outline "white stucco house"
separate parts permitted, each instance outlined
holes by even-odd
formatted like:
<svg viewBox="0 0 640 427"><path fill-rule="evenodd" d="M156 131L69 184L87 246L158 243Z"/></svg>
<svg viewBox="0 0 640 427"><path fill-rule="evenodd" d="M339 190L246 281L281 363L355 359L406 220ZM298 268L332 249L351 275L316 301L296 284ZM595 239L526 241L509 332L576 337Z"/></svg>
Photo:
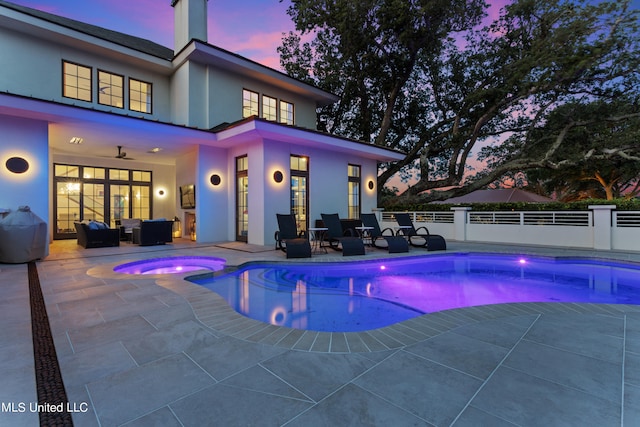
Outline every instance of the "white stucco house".
<svg viewBox="0 0 640 427"><path fill-rule="evenodd" d="M337 96L208 43L206 18L207 0L171 0L175 16L175 50L142 39L0 0L0 117L0 209L11 210L26 204L47 222L51 239L73 238L73 220L94 219L111 223L123 218L180 218L185 237L194 220L198 242L245 241L255 244L271 244L277 225L275 213L296 213L301 228L312 227L321 212L338 212L342 218L353 218L376 207L377 163L402 159L404 154L363 142L336 137L316 130L316 107L338 101Z"/></svg>

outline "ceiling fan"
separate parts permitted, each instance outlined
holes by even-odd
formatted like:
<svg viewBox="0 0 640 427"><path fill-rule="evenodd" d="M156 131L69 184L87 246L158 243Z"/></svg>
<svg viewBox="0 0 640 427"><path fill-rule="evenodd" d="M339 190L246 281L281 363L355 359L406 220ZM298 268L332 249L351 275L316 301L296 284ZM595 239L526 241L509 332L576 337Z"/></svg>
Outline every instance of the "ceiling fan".
<svg viewBox="0 0 640 427"><path fill-rule="evenodd" d="M127 157L127 153L123 151L122 150L123 147L121 146L117 146L118 150L118 154L114 157L118 159L129 160L134 160L133 158Z"/></svg>

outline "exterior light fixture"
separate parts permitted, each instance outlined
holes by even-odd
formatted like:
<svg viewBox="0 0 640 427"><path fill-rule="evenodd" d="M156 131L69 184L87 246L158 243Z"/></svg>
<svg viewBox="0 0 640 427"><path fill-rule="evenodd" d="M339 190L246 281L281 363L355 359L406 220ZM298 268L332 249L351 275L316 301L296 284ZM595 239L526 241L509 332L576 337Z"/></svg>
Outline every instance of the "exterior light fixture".
<svg viewBox="0 0 640 427"><path fill-rule="evenodd" d="M276 183L281 183L283 180L283 174L282 172L278 170L279 171L275 171L273 175L273 178Z"/></svg>
<svg viewBox="0 0 640 427"><path fill-rule="evenodd" d="M159 196L163 196L165 195L165 191L163 190L158 190L158 194Z"/></svg>
<svg viewBox="0 0 640 427"><path fill-rule="evenodd" d="M159 147L155 147L151 149L147 152L152 153L157 153L161 151L162 149Z"/></svg>
<svg viewBox="0 0 640 427"><path fill-rule="evenodd" d="M219 175L215 174L214 174L210 176L210 181L212 185L217 186L221 183L221 178Z"/></svg>
<svg viewBox="0 0 640 427"><path fill-rule="evenodd" d="M73 144L78 145L83 143L83 138L79 137L72 137L69 141L70 144Z"/></svg>
<svg viewBox="0 0 640 427"><path fill-rule="evenodd" d="M375 189L374 188L374 182L371 180L369 180L368 183L368 188L371 190Z"/></svg>
<svg viewBox="0 0 640 427"><path fill-rule="evenodd" d="M12 157L6 160L5 166L8 170L16 174L21 174L26 172L29 168L29 164L27 160L21 157Z"/></svg>

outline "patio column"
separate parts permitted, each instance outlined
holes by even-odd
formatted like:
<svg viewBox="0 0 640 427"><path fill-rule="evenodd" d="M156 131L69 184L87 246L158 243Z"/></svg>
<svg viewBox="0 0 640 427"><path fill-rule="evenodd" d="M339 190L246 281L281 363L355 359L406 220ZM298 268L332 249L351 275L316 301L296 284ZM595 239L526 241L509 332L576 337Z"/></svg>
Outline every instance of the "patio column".
<svg viewBox="0 0 640 427"><path fill-rule="evenodd" d="M467 216L467 212L471 210L471 207L453 207L450 209L454 211L454 234L453 238L457 241L466 241L466 232Z"/></svg>
<svg viewBox="0 0 640 427"><path fill-rule="evenodd" d="M588 207L593 213L593 249L612 250L612 211L616 209L616 205L589 205Z"/></svg>

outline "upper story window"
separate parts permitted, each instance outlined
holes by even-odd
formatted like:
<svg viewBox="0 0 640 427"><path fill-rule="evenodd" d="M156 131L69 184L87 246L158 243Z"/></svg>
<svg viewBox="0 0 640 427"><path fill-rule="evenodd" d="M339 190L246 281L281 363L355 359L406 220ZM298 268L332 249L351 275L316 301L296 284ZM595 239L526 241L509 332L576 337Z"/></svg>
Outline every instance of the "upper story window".
<svg viewBox="0 0 640 427"><path fill-rule="evenodd" d="M63 61L63 96L66 97L91 102L92 100L92 68L77 64L65 61Z"/></svg>
<svg viewBox="0 0 640 427"><path fill-rule="evenodd" d="M242 105L243 109L243 119L251 116L259 116L259 94L250 90L244 89L243 92L243 101Z"/></svg>
<svg viewBox="0 0 640 427"><path fill-rule="evenodd" d="M280 100L271 96L261 94L247 89L243 89L242 106L243 110L242 113L244 118L255 116L261 117L267 120L275 121L293 126L295 120L294 111L294 104L286 101Z"/></svg>
<svg viewBox="0 0 640 427"><path fill-rule="evenodd" d="M124 76L113 74L108 72L99 70L98 73L98 103L104 105L120 108L124 108Z"/></svg>
<svg viewBox="0 0 640 427"><path fill-rule="evenodd" d="M280 122L290 125L294 125L294 104L280 100Z"/></svg>
<svg viewBox="0 0 640 427"><path fill-rule="evenodd" d="M152 84L131 78L129 80L129 110L151 114L152 110Z"/></svg>
<svg viewBox="0 0 640 427"><path fill-rule="evenodd" d="M266 120L277 121L277 99L269 96L263 95L262 99L263 99L263 116Z"/></svg>

